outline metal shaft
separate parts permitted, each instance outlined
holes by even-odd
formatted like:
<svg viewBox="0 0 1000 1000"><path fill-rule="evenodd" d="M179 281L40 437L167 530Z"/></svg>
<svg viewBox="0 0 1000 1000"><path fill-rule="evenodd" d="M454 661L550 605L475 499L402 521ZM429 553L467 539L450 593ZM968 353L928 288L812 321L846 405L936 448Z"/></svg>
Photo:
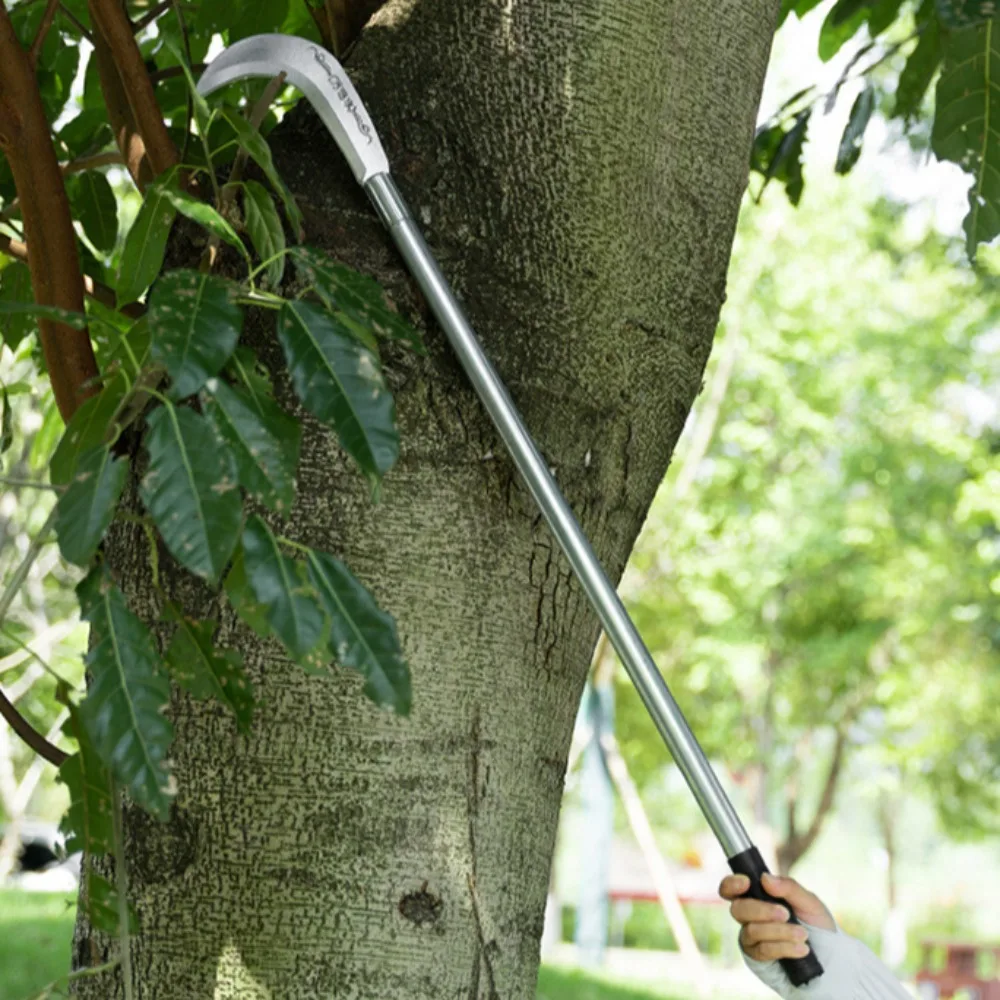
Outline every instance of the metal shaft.
<svg viewBox="0 0 1000 1000"><path fill-rule="evenodd" d="M727 857L732 857L752 847L751 840L641 638L515 408L503 384L482 349L390 175L379 172L363 185L423 292L557 540L597 612L605 630Z"/></svg>

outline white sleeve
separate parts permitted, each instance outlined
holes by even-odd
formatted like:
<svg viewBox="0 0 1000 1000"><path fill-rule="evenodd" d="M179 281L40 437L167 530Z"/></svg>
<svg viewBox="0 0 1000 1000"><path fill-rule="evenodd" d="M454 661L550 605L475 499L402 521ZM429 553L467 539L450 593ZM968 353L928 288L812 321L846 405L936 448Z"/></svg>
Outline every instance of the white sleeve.
<svg viewBox="0 0 1000 1000"><path fill-rule="evenodd" d="M824 969L824 975L797 989L791 983L778 962L759 962L744 955L745 963L759 979L785 1000L913 1000L891 972L863 943L839 930L830 931L805 924L809 932L809 942Z"/></svg>

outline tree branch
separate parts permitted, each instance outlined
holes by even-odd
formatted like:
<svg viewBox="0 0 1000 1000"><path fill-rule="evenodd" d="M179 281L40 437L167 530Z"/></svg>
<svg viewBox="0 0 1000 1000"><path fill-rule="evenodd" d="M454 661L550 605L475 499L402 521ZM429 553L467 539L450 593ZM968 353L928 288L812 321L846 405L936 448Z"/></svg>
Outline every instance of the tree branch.
<svg viewBox="0 0 1000 1000"><path fill-rule="evenodd" d="M155 96L153 84L133 32L133 27L120 0L89 0L88 5L95 30L94 43L102 89L117 142L130 172L138 187L143 190L153 178L178 163L178 152L168 132Z"/></svg>
<svg viewBox="0 0 1000 1000"><path fill-rule="evenodd" d="M0 689L0 715L5 719L12 729L22 740L28 746L41 757L58 767L67 759L68 755L50 742L25 719L20 714Z"/></svg>
<svg viewBox="0 0 1000 1000"><path fill-rule="evenodd" d="M64 3L60 5L60 11L77 29L86 40L94 45L94 38L87 26L83 24Z"/></svg>
<svg viewBox="0 0 1000 1000"><path fill-rule="evenodd" d="M184 75L184 69L180 66L170 66L158 70L149 75L154 85L158 83L179 77ZM194 63L190 67L193 73L198 74L207 68L207 63Z"/></svg>
<svg viewBox="0 0 1000 1000"><path fill-rule="evenodd" d="M778 852L782 871L786 872L809 851L818 837L829 814L833 807L842 770L847 746L846 726L842 725L837 728L835 745L830 761L821 796L812 820L805 832L801 834L797 833L795 826L795 796L789 798L789 828L787 840L779 848Z"/></svg>
<svg viewBox="0 0 1000 1000"><path fill-rule="evenodd" d="M163 0L158 4L135 22L134 21L133 30L135 34L139 34L157 19L164 13L171 8L174 0Z"/></svg>
<svg viewBox="0 0 1000 1000"><path fill-rule="evenodd" d="M29 56L32 67L36 67L40 52L51 27L60 4L60 0L49 0L39 25L36 35L29 51Z"/></svg>
<svg viewBox="0 0 1000 1000"><path fill-rule="evenodd" d="M17 38L5 5L0 1L0 147L8 158L21 206L35 302L76 312L84 312L84 286L70 206L33 67ZM86 396L93 394L98 369L87 329L79 331L48 319L40 319L38 324L51 382L63 420L68 421Z"/></svg>

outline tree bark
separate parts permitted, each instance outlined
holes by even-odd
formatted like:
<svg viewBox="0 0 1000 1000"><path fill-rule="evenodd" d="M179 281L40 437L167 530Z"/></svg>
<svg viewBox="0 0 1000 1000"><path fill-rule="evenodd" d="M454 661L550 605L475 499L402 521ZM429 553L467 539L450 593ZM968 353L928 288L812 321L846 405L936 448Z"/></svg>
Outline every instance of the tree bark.
<svg viewBox="0 0 1000 1000"><path fill-rule="evenodd" d="M306 678L191 585L183 593L189 609L222 616L219 642L243 649L262 700L252 734L241 739L223 712L180 697L174 705L179 796L170 823L161 826L130 809L126 817L129 876L143 930L133 943L136 998L532 999L548 876L573 721L597 633L596 621L437 329L429 327L426 359L387 349L385 360L397 402L404 449L377 507L327 434L308 424L297 506L285 533L341 555L396 616L413 671L414 709L406 720L381 713L363 700L356 677ZM619 577L699 385L720 308L757 106L778 6L776 0L634 1L398 0L378 12L351 54L349 69L381 132L397 177L519 406L613 578ZM380 279L401 304L426 319L414 291L322 125L303 107L273 137L277 159L305 209L309 239ZM143 541L121 534L110 553L138 608L154 616ZM79 925L75 962L87 964L115 947ZM107 1000L122 988L109 977L78 985L79 996ZM270 364L279 367L273 336L263 325L252 337Z"/></svg>

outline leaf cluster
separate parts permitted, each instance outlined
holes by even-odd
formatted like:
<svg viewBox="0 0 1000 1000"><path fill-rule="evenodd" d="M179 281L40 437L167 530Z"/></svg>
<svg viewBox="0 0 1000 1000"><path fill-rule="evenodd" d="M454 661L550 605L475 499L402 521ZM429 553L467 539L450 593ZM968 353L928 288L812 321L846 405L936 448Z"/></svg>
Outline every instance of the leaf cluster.
<svg viewBox="0 0 1000 1000"><path fill-rule="evenodd" d="M370 486L373 500L400 453L395 404L383 371L380 343L388 339L422 351L419 335L390 304L378 283L303 243L303 217L271 154L266 135L278 120L274 109L255 108L259 90L247 84L228 88L211 107L195 92L193 74L217 34L229 42L266 30L314 35L314 22L303 0L238 6L214 0L130 7L133 24L153 13L139 40L163 114L183 161L153 180L140 196L120 168L88 36L85 0L65 0L38 55L40 86L64 171L85 274L111 291L118 308L88 300L86 316L34 305L28 266L0 254L0 346L43 367L34 337L39 317L90 330L101 373L97 391L77 410L59 438L59 414L50 403L50 481L58 493L54 524L61 557L85 572L75 594L91 632L86 696L63 694L71 714L68 734L80 747L59 771L72 799L63 826L69 850L111 851L113 803L120 788L149 813L165 818L178 788L169 768L173 729L167 712L174 688L221 704L242 734L250 729L257 706L252 681L240 654L220 643L220 621L195 618L160 589L159 561L163 552L183 570L220 590L239 621L278 646L307 672L326 677L338 666L358 672L366 697L405 716L411 708L411 681L394 619L336 555L285 537L281 527L295 506L304 420L310 417L331 431ZM110 529L123 521L137 526L146 537L154 585L159 592L160 622L138 618L102 552ZM271 313L293 391L279 400L267 370L243 338L249 309ZM87 895L95 925L113 931L119 906L115 887L89 871ZM181 217L205 251L197 266L164 270L168 242ZM19 238L18 204L9 166L0 158L0 225ZM20 40L30 46L46 4L23 2L10 9ZM0 455L14 439L9 389L0 385ZM243 179L244 163L253 162L259 179ZM214 266L225 253L227 278Z"/></svg>
<svg viewBox="0 0 1000 1000"><path fill-rule="evenodd" d="M803 193L803 151L808 127L816 108L831 109L847 84L861 82L862 88L851 107L834 166L838 174L848 174L859 159L867 129L876 112L910 130L930 121L930 148L938 158L958 164L970 177L969 208L965 221L967 254L974 259L978 245L992 241L1000 232L1000 141L994 123L1000 119L1000 91L996 84L1000 70L1000 38L996 4L988 0L836 0L827 13L818 32L818 54L825 63L839 54L851 42L856 47L832 90L822 95L811 85L795 93L756 133L750 168L761 176L758 197L772 180L784 185L790 200L797 205ZM781 23L808 15L818 4L818 0L783 0Z"/></svg>

